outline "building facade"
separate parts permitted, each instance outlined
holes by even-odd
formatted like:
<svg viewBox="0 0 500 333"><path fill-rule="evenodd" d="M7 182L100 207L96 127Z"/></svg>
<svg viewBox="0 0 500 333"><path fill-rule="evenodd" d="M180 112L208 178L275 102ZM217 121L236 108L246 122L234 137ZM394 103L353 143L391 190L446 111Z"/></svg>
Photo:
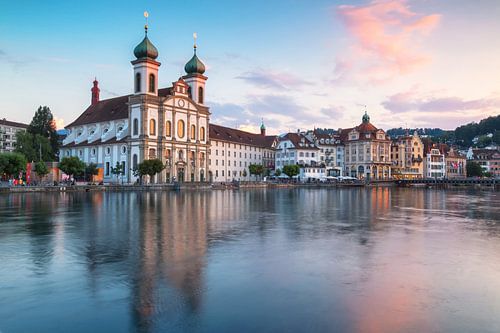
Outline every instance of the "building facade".
<svg viewBox="0 0 500 333"><path fill-rule="evenodd" d="M446 173L446 167L445 154L442 150L437 147L429 147L429 149L425 156L424 170L425 172L425 178L434 178L441 179L445 177Z"/></svg>
<svg viewBox="0 0 500 333"><path fill-rule="evenodd" d="M392 141L391 148L392 176L397 179L416 179L423 178L424 174L424 144L416 131L411 135L406 135L393 140Z"/></svg>
<svg viewBox="0 0 500 333"><path fill-rule="evenodd" d="M216 182L226 182L235 180L242 181L256 180L259 178L250 174L249 166L253 164L256 165L261 165L270 172L274 169L275 148L276 140L276 136L266 136L265 128L262 124L260 134L251 133L218 125L211 124L209 135L210 140L209 159L208 163L209 167L209 180Z"/></svg>
<svg viewBox="0 0 500 333"><path fill-rule="evenodd" d="M446 178L454 179L455 178L466 178L466 157L461 155L454 149L450 148L445 156L446 170Z"/></svg>
<svg viewBox="0 0 500 333"><path fill-rule="evenodd" d="M97 79L93 84L90 106L73 122L67 126L68 134L61 149L60 158L76 156L86 163L96 163L100 169L104 181L111 181L115 178L111 173L111 168L120 163L126 172L122 177L128 182L138 181L133 172L142 161L155 158L160 159L166 167L152 182L167 182L172 180L187 181L205 181L208 173L208 140L210 112L205 103L205 85L207 78L204 74L205 66L197 57L195 44L193 57L185 65L185 75L174 82L171 87L158 89L159 68L161 64L157 61L158 51L148 38L146 25L145 37L134 50L135 59L131 62L133 71L131 83L133 94L104 100L99 99L99 89Z"/></svg>
<svg viewBox="0 0 500 333"><path fill-rule="evenodd" d="M345 175L361 179L387 179L391 178L391 162L390 153L391 141L384 131L375 127L374 125L370 123L370 118L366 112L362 118L362 123L356 127L342 130L340 135L345 147Z"/></svg>
<svg viewBox="0 0 500 333"><path fill-rule="evenodd" d="M478 163L481 167L485 173L490 173L494 177L500 177L500 151L496 149L477 149L469 148L469 151L467 153L467 159Z"/></svg>
<svg viewBox="0 0 500 333"><path fill-rule="evenodd" d="M344 146L338 134L330 133L326 133L315 128L313 131L307 131L306 136L312 140L319 149L318 153L319 159L319 163L325 166L327 175L337 177L343 175L344 165Z"/></svg>
<svg viewBox="0 0 500 333"><path fill-rule="evenodd" d="M16 137L17 133L26 131L29 125L25 124L11 121L9 121L4 118L0 120L0 153L13 152L15 148L16 141Z"/></svg>

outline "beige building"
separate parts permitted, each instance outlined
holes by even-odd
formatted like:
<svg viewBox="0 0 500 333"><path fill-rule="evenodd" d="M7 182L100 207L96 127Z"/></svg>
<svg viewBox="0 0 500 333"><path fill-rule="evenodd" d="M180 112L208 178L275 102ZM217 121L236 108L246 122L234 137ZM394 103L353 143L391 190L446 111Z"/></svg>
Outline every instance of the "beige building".
<svg viewBox="0 0 500 333"><path fill-rule="evenodd" d="M274 170L275 151L276 143L276 136L267 136L265 132L265 128L262 124L260 134L251 133L214 124L210 124L210 128L209 137L210 141L209 160L209 176L208 180L216 182L225 182L234 180L243 181L255 180L256 176L250 175L249 168L251 164L263 165L267 170Z"/></svg>
<svg viewBox="0 0 500 333"><path fill-rule="evenodd" d="M416 130L413 135L406 135L393 140L392 141L391 148L392 176L397 179L414 179L423 178L424 174L424 145Z"/></svg>
<svg viewBox="0 0 500 333"><path fill-rule="evenodd" d="M6 120L5 118L2 119L0 119L0 153L10 152L14 151L15 147L16 140L16 136L18 132L27 131L28 125L21 123Z"/></svg>
<svg viewBox="0 0 500 333"><path fill-rule="evenodd" d="M466 178L466 157L460 154L451 147L445 156L446 170L446 178Z"/></svg>
<svg viewBox="0 0 500 333"><path fill-rule="evenodd" d="M361 179L387 179L391 178L391 141L384 131L375 127L374 125L370 123L370 118L366 112L362 118L362 122L359 126L341 131L340 135L345 147L345 175Z"/></svg>

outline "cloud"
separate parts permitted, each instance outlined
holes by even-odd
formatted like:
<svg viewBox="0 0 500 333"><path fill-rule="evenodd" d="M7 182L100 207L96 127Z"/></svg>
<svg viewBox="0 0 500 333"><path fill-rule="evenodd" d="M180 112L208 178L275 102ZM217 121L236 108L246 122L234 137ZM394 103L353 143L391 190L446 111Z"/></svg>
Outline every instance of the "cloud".
<svg viewBox="0 0 500 333"><path fill-rule="evenodd" d="M346 51L338 57L334 73L337 81L342 81L347 79L364 80L371 82L382 82L387 81L398 75L410 73L430 61L431 56L422 50L422 39L436 28L441 16L437 14L425 15L412 11L405 0L397 0L379 1L375 0L363 6L343 5L337 7L336 13L345 27L350 37L350 43Z"/></svg>
<svg viewBox="0 0 500 333"><path fill-rule="evenodd" d="M261 88L271 88L286 89L297 88L306 85L310 85L311 83L295 75L285 72L278 72L269 70L257 69L258 70L249 71L242 74L236 77L236 78Z"/></svg>
<svg viewBox="0 0 500 333"><path fill-rule="evenodd" d="M384 108L392 113L391 119L398 120L401 125L401 119L412 122L413 126L427 126L436 127L453 128L471 121L485 118L490 115L500 114L500 94L494 94L482 98L470 99L466 99L454 96L440 96L433 92L427 93L423 93L416 91L409 91L396 94L388 97L385 101L381 103Z"/></svg>
<svg viewBox="0 0 500 333"><path fill-rule="evenodd" d="M54 115L53 120L56 126L56 129L64 129L64 120L65 119L61 118L55 116Z"/></svg>

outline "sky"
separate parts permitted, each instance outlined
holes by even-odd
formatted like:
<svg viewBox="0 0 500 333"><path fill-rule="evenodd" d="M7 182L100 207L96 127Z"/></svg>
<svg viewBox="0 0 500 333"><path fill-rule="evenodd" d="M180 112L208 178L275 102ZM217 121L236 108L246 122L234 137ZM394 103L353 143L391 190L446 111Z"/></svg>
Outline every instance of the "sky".
<svg viewBox="0 0 500 333"><path fill-rule="evenodd" d="M90 105L92 81L97 76L103 99L133 93L133 49L144 37L144 10L149 12L149 38L159 51L159 86L165 88L184 74L183 66L192 56L193 32L197 33L198 55L207 67L206 103L211 109L211 122L257 132L262 118L269 133L275 134L299 129L324 128L346 128L356 126L366 109L374 126L385 129L396 127L439 127L448 129L500 113L500 0L409 0L335 1L316 0L232 1L187 0L179 1L10 1L0 0L0 118L29 123L39 105L50 106L60 129L71 122Z"/></svg>

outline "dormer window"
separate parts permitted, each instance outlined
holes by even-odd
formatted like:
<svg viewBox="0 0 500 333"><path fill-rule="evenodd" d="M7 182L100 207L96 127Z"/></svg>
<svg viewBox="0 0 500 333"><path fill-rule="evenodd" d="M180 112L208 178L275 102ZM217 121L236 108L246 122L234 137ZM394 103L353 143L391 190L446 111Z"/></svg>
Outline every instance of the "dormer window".
<svg viewBox="0 0 500 333"><path fill-rule="evenodd" d="M107 133L109 129L107 128L105 128L103 132L105 135Z"/></svg>
<svg viewBox="0 0 500 333"><path fill-rule="evenodd" d="M119 129L118 130L119 132L123 130L123 127L121 126L117 128Z"/></svg>

